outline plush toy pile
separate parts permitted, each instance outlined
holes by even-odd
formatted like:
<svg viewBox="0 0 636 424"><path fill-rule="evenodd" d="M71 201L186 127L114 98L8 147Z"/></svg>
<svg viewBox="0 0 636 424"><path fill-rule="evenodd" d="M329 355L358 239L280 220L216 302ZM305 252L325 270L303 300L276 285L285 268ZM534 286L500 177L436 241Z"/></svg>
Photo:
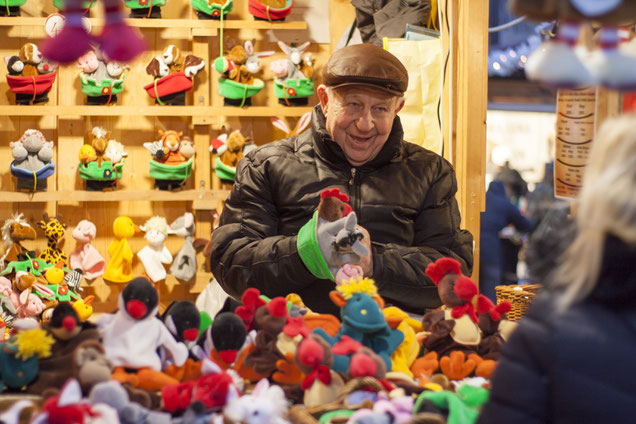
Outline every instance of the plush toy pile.
<svg viewBox="0 0 636 424"><path fill-rule="evenodd" d="M55 67L48 61L44 57L37 45L29 42L24 44L20 49L18 55L5 57L7 69L7 82L11 91L15 94L15 104L43 103L48 101L48 94L56 77Z"/></svg>
<svg viewBox="0 0 636 424"><path fill-rule="evenodd" d="M2 230L5 242L4 269L0 282L7 337L0 351L0 376L7 391L17 393L14 408L0 416L1 422L17 422L17 411L29 406L29 401L21 402L23 392L42 396L43 401L34 408L37 423L232 423L267 424L335 422L362 423L474 423L481 405L488 400L488 381L511 325L505 318L511 306L506 303L496 305L478 293L477 285L461 273L458 261L444 257L429 265L426 274L437 285L444 307L416 320L396 307L386 307L374 281L354 272L335 272L336 284L329 297L340 309L340 319L308 310L298 295L268 299L253 287L245 291L240 302L231 299L212 317L188 301L175 301L160 316L156 282L166 277L165 265L173 261L170 271L186 279L196 272L196 252L193 245L193 216L187 213L169 225L164 217L153 217L142 226L149 244L138 253L148 276L133 277L131 265L133 254L127 241L138 230L129 217L118 217L113 225L116 238L108 248L108 264L90 244L96 231L89 221L80 221L72 235L79 243L70 256L73 272L65 266L67 258L57 244L65 229L59 217L38 222L50 243L38 258L21 243L35 238L35 230L18 215L7 221ZM127 283L119 295L117 310L89 322L92 299L79 297L81 278L102 273L109 281ZM163 245L168 233L185 237L184 247L174 257ZM322 198L324 202L341 199L333 189Z"/></svg>

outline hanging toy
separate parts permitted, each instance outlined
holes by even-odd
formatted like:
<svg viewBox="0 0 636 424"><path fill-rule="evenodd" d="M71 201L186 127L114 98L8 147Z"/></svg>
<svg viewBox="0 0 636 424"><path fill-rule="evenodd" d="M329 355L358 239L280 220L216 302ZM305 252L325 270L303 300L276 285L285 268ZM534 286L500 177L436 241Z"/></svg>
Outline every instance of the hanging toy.
<svg viewBox="0 0 636 424"><path fill-rule="evenodd" d="M173 260L171 253L164 244L169 232L169 227L165 217L155 216L147 220L141 230L145 232L145 238L149 244L136 254L140 259L145 269L146 274L152 282L157 282L166 278L167 273L163 264L171 264Z"/></svg>
<svg viewBox="0 0 636 424"><path fill-rule="evenodd" d="M306 106L308 103L308 97L314 94L313 73L313 65L315 61L311 53L302 54L309 46L311 42L306 42L297 47L294 42L290 46L278 40L279 47L287 56L287 58L270 62L270 69L274 74L276 78L274 79L275 87L274 94L279 99L279 103L288 106Z"/></svg>
<svg viewBox="0 0 636 424"><path fill-rule="evenodd" d="M218 80L219 86L219 93L224 99L224 104L234 106L247 106L251 105L251 97L261 91L264 86L264 82L255 76L260 70L260 65L259 58L274 55L273 51L254 53L254 40L241 43L229 36L226 36L223 42L223 55L215 59L214 66L216 71L221 74Z"/></svg>
<svg viewBox="0 0 636 424"><path fill-rule="evenodd" d="M233 9L233 0L191 0L192 7L196 11L198 19L203 19L210 20L208 19L219 20L224 17Z"/></svg>
<svg viewBox="0 0 636 424"><path fill-rule="evenodd" d="M81 83L82 91L87 97L86 105L101 105L115 103L117 102L117 96L123 89L123 83L125 75L124 69L129 65L123 65L113 61L109 61L99 50L91 49L83 55L77 61L77 66L82 69L79 75Z"/></svg>
<svg viewBox="0 0 636 424"><path fill-rule="evenodd" d="M153 142L147 142L142 145L150 152L151 156L149 176L155 179L154 187L162 190L174 190L182 188L186 183L192 173L195 149L191 139L183 135L183 133L172 130L158 130L161 139Z"/></svg>
<svg viewBox="0 0 636 424"><path fill-rule="evenodd" d="M94 37L89 34L82 23L82 17L85 10L83 0L64 0L64 13L65 21L62 30L53 37L45 42L42 48L43 55L53 61L61 63L72 63L92 48L91 44L96 43L104 54L111 60L122 62L127 62L135 58L146 49L146 44L143 38L124 21L123 17L121 0L104 0L105 25L100 35Z"/></svg>
<svg viewBox="0 0 636 424"><path fill-rule="evenodd" d="M185 105L185 96L186 92L192 89L194 77L205 67L205 60L192 54L186 54L174 45L169 45L160 56L154 57L149 63L146 68L146 73L150 75L154 78L154 82L149 84L144 87L150 97L155 100L156 104L167 105Z"/></svg>
<svg viewBox="0 0 636 424"><path fill-rule="evenodd" d="M620 27L632 24L636 15L636 6L634 2L621 0L541 0L537 1L519 0L510 0L509 5L513 12L537 20L559 20L556 37L545 42L527 59L526 70L527 77L554 86L563 88L598 84L614 89L628 89L632 90L636 88L636 56L627 53L621 48ZM578 46L580 30L583 24L601 25L596 36L597 49L590 53Z"/></svg>
<svg viewBox="0 0 636 424"><path fill-rule="evenodd" d="M248 0L248 12L253 15L255 20L265 20L271 22L280 21L284 21L287 16L289 15L294 4L294 0Z"/></svg>
<svg viewBox="0 0 636 424"><path fill-rule="evenodd" d="M20 49L18 55L5 57L5 63L7 67L7 81L10 91L15 94L15 103L25 105L43 103L48 102L48 94L55 80L57 74L53 65L46 60L37 45L33 43L26 43Z"/></svg>

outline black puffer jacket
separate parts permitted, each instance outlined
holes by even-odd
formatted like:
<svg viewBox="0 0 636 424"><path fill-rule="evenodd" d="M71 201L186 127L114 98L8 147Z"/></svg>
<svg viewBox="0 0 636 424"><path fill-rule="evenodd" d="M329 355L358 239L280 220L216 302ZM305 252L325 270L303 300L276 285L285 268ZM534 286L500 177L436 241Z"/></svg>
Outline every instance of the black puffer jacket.
<svg viewBox="0 0 636 424"><path fill-rule="evenodd" d="M292 292L300 294L306 305L316 312L338 312L327 295L334 287L333 281L316 279L307 269L297 252L297 232L312 216L318 205L320 191L336 186L350 197L350 203L358 218L358 222L369 231L372 242L374 278L384 299L408 311L419 313L440 305L437 289L424 273L426 265L442 256L451 256L460 260L468 273L472 267L472 238L469 232L459 230L460 218L455 197L456 179L451 165L437 154L402 140L403 133L399 119L395 119L388 141L373 160L358 168L352 168L341 149L326 132L324 116L318 105L314 110L311 130L300 135L263 146L249 153L238 165L235 184L225 205L220 224L212 236L211 270L223 288L232 296L239 297L246 288L255 287L268 296L283 296Z"/></svg>
<svg viewBox="0 0 636 424"><path fill-rule="evenodd" d="M484 406L478 424L512 423L517 424L562 423L611 423L634 422L636 418L636 363L634 359L636 348L636 247L626 245L616 238L610 236L606 244L600 280L595 289L586 300L574 306L563 315L556 315L554 305L557 293L546 292L539 296L505 346L493 378L490 402Z"/></svg>

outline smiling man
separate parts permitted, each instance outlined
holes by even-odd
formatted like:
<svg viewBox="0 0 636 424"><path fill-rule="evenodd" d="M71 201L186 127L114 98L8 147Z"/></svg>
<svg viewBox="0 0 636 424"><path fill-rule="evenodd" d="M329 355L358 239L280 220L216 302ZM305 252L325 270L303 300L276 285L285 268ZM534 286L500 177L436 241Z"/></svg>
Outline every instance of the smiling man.
<svg viewBox="0 0 636 424"><path fill-rule="evenodd" d="M422 313L441 304L436 287L424 272L428 264L443 256L451 256L460 261L466 274L470 275L473 259L471 234L460 228L460 216L455 198L456 178L452 166L439 155L404 140L398 113L404 105L403 95L408 85L408 72L395 56L374 45L362 44L343 48L335 52L323 68L323 83L317 90L320 103L313 111L311 129L299 135L263 146L249 153L238 165L235 184L225 205L219 226L213 234L211 260L213 274L226 292L237 299L247 287L255 287L269 297L298 293L309 308L316 312L338 312L328 296L335 283L314 270L301 241L303 227L309 225L320 200L320 191L335 187L347 194L360 226L367 230L366 244L370 247L368 257L362 257L360 263L365 275L373 278L386 301L413 313Z"/></svg>

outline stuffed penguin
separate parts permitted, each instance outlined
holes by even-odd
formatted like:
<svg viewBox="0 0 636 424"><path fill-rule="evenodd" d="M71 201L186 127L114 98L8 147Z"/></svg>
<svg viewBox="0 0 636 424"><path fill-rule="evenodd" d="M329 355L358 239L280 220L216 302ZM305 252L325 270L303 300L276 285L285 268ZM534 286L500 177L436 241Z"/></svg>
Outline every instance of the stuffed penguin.
<svg viewBox="0 0 636 424"><path fill-rule="evenodd" d="M98 319L97 323L106 352L106 357L117 367L123 367L136 369L147 368L157 371L161 371L161 361L157 351L159 347L163 347L170 355L177 366L182 366L188 356L188 349L184 344L177 341L166 327L156 316L158 308L158 293L148 279L141 277L137 277L129 282L120 294L118 301L118 311L113 314L104 314Z"/></svg>

